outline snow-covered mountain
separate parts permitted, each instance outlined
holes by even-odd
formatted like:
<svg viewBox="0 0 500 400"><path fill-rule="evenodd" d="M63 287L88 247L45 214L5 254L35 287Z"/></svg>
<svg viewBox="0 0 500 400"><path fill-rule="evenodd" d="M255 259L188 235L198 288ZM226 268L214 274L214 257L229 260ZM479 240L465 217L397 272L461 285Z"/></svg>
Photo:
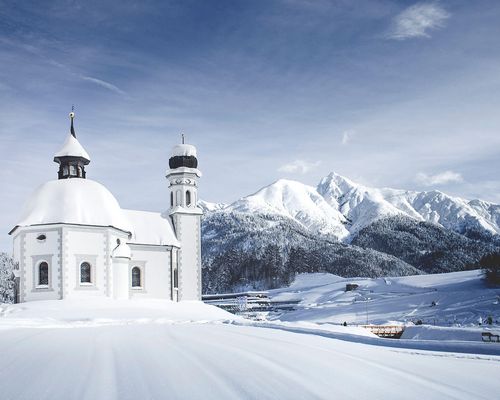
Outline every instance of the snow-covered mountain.
<svg viewBox="0 0 500 400"><path fill-rule="evenodd" d="M480 231L492 234L500 234L500 205L494 204L479 200L468 201L461 198L449 196L437 190L421 192L400 190L388 188L381 189L368 187L355 183L346 178L331 172L327 177L323 178L318 185L317 190L333 208L337 209L351 222L349 229L351 235L356 234L359 230L381 218L399 215L403 215L416 220L431 222L460 233L466 233L470 231Z"/></svg>
<svg viewBox="0 0 500 400"><path fill-rule="evenodd" d="M225 211L267 215L272 214L292 219L299 223L313 233L332 235L340 239L346 238L350 234L346 227L347 220L338 209L330 206L314 187L306 185L296 181L281 179L251 195L240 199L224 208Z"/></svg>
<svg viewBox="0 0 500 400"><path fill-rule="evenodd" d="M217 292L237 289L278 287L291 281L297 272L328 272L343 276L374 276L445 272L462 270L475 263L484 255L500 249L500 206L479 200L468 201L436 191L418 192L384 188L369 188L332 172L320 181L316 188L295 181L280 180L230 204L199 202L205 213L202 223L202 250L205 292Z"/></svg>
<svg viewBox="0 0 500 400"><path fill-rule="evenodd" d="M203 202L202 207L208 211L218 211L281 216L292 219L313 233L317 233L331 235L342 241L347 242L365 227L382 218L398 216L403 216L418 221L426 221L462 234L477 232L494 235L500 234L500 205L478 200L467 201L461 198L449 196L437 190L421 192L384 188L374 188L355 183L347 178L332 172L320 181L316 188L294 181L281 179L251 195L242 198L229 205Z"/></svg>

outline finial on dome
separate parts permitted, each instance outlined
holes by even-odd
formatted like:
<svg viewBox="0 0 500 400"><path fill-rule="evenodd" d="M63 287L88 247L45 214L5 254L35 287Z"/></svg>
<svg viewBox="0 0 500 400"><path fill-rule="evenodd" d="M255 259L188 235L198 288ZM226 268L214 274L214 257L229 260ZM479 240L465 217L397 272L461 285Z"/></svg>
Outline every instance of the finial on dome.
<svg viewBox="0 0 500 400"><path fill-rule="evenodd" d="M181 133L182 143L183 144L185 144L185 136L183 132Z"/></svg>
<svg viewBox="0 0 500 400"><path fill-rule="evenodd" d="M71 124L70 129L71 135L76 138L76 136L74 128L74 123L73 123L75 116L74 109L74 105L72 105L72 110L69 115L71 120Z"/></svg>

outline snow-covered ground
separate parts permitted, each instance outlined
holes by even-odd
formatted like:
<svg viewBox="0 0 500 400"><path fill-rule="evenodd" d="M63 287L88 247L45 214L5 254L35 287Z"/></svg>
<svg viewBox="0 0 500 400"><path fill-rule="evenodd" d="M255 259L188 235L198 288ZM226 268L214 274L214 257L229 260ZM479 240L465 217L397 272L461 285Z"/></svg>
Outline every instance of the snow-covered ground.
<svg viewBox="0 0 500 400"><path fill-rule="evenodd" d="M358 339L372 340L371 333L361 337L353 326L346 331L351 340L339 340L314 330L314 323L280 323L274 328L264 325L258 326L219 309L198 302L174 303L166 301L110 301L58 301L27 303L2 307L0 315L0 399L330 399L335 398L352 399L377 398L392 399L495 399L499 391L500 357L493 355L465 354L394 348L367 344Z"/></svg>
<svg viewBox="0 0 500 400"><path fill-rule="evenodd" d="M442 274L424 275L390 278L343 278L329 274L301 274L289 287L270 291L273 300L286 301L300 301L298 310L278 316L281 321L302 321L339 324L345 321L348 325L355 324L410 324L419 320L428 325L449 326L477 326L481 318L484 324L489 315L495 321L500 321L500 288L487 287L482 279L481 270ZM354 291L345 291L347 283L359 285Z"/></svg>

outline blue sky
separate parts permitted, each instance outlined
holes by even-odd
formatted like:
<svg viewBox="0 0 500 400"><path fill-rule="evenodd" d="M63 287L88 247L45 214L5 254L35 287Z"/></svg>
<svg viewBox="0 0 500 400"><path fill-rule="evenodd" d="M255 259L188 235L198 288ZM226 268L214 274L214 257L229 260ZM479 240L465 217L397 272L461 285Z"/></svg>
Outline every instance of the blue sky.
<svg viewBox="0 0 500 400"><path fill-rule="evenodd" d="M25 200L38 185L56 177L57 167L51 160L68 133L70 105L75 104L77 136L92 157L87 176L108 186L123 207L151 210L167 208L167 185L164 176L171 146L178 141L181 130L197 148L204 177L200 187L201 197L209 201L230 202L284 176L314 185L332 170L365 184L421 190L438 189L459 196L500 202L500 23L500 1L459 1L420 2L410 1L284 0L80 1L0 1L0 131L2 206L0 212L0 225L5 233L13 226ZM10 239L0 234L0 248L9 249Z"/></svg>

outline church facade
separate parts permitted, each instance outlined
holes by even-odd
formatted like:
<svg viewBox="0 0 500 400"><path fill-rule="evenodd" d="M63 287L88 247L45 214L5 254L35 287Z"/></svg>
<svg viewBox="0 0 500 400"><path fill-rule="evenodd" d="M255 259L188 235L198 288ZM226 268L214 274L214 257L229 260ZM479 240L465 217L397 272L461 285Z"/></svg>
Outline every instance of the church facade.
<svg viewBox="0 0 500 400"><path fill-rule="evenodd" d="M143 298L161 298L175 301L190 300L201 300L201 240L200 230L202 210L197 206L199 172L196 150L194 146L183 143L173 147L166 176L169 187L169 198L165 199L167 211L160 213L122 209L112 194L100 183L87 179L86 168L90 162L90 157L77 139L74 128L74 113L70 113L71 125L70 132L60 151L55 154L54 161L59 165L58 179L47 182L39 187L28 200L19 221L12 230L14 259L20 264L17 273L19 302L103 296L118 299Z"/></svg>

